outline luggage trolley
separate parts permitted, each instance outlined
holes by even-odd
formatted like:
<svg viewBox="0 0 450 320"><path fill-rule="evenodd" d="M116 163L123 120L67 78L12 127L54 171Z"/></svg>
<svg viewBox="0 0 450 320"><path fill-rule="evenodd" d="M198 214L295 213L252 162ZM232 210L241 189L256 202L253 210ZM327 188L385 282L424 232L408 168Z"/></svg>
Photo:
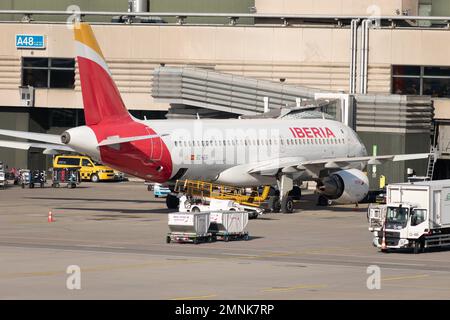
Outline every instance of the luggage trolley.
<svg viewBox="0 0 450 320"><path fill-rule="evenodd" d="M233 240L249 240L249 233L245 229L248 223L248 212L244 211L214 211L210 213L210 226L208 231L212 233L215 240L222 240L226 242Z"/></svg>
<svg viewBox="0 0 450 320"><path fill-rule="evenodd" d="M41 188L44 188L47 178L46 172L45 171L24 169L19 171L19 183L23 189L27 186L30 188L34 188L37 183Z"/></svg>
<svg viewBox="0 0 450 320"><path fill-rule="evenodd" d="M168 219L168 223L170 231L165 238L167 243L173 242L182 243L192 243L197 244L203 242L211 242L215 239L212 233L208 231L209 225L209 212L178 212L176 213L169 213Z"/></svg>
<svg viewBox="0 0 450 320"><path fill-rule="evenodd" d="M53 173L52 182L52 187L55 188L59 188L62 184L66 184L67 188L76 188L77 185L80 184L80 175L79 168L53 168L52 173Z"/></svg>

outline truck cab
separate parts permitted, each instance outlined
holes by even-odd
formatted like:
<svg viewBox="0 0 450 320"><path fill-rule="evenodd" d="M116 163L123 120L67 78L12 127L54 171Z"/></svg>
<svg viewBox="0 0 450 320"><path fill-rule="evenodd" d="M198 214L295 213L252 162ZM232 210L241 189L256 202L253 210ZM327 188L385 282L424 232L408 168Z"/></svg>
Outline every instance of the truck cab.
<svg viewBox="0 0 450 320"><path fill-rule="evenodd" d="M368 213L369 225L369 231L374 233L373 245L383 249L383 237L384 239L384 245L386 249L412 248L419 249L424 247L424 237L430 233L430 227L428 221L428 210L412 203L389 203L385 205L373 206L369 207Z"/></svg>
<svg viewBox="0 0 450 320"><path fill-rule="evenodd" d="M413 247L418 241L421 245L421 237L429 232L429 227L427 221L427 209L421 208L414 204L408 203L392 203L386 205L386 213L384 227L386 246L394 248L402 248Z"/></svg>

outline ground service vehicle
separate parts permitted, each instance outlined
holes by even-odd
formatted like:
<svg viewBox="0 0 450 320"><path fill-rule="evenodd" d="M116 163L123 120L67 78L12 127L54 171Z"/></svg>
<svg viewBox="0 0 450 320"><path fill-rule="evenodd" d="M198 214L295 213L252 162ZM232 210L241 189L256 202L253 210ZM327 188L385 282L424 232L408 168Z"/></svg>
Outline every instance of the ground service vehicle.
<svg viewBox="0 0 450 320"><path fill-rule="evenodd" d="M171 190L167 187L162 186L161 184L155 183L153 187L153 192L155 197L166 197L169 193L170 195Z"/></svg>
<svg viewBox="0 0 450 320"><path fill-rule="evenodd" d="M82 180L89 180L93 182L106 181L111 181L115 180L115 174L114 170L97 162L86 156L76 155L59 155L54 157L53 168L57 169L70 168L79 168L80 176Z"/></svg>
<svg viewBox="0 0 450 320"><path fill-rule="evenodd" d="M0 187L4 189L6 188L7 180L6 181L6 176L3 164L4 163L0 162Z"/></svg>
<svg viewBox="0 0 450 320"><path fill-rule="evenodd" d="M369 230L374 233L374 237L373 244L383 250L403 248L414 248L414 252L418 253L426 248L446 246L450 245L450 180L438 180L436 181L425 181L413 183L404 183L392 184L387 186L387 204L380 206L370 206L368 212L368 216L370 225Z"/></svg>
<svg viewBox="0 0 450 320"><path fill-rule="evenodd" d="M179 206L179 212L201 212L222 211L247 212L250 219L256 219L259 215L264 213L263 209L253 206L244 205L232 200L217 199L211 198L195 198L184 195L180 197Z"/></svg>

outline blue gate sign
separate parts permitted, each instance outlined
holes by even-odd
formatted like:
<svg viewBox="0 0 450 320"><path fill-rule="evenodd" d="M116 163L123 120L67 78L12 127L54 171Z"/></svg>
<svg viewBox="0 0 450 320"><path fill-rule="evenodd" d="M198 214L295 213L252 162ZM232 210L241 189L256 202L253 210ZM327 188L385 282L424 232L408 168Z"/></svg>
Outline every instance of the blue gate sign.
<svg viewBox="0 0 450 320"><path fill-rule="evenodd" d="M45 39L44 35L33 35L20 34L16 35L16 48L19 49L45 49Z"/></svg>

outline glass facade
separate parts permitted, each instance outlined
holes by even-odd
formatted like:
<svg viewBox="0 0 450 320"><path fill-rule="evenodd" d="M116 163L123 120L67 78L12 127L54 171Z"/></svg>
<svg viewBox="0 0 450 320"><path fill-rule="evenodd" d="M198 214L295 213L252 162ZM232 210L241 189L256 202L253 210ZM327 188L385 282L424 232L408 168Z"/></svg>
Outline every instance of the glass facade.
<svg viewBox="0 0 450 320"><path fill-rule="evenodd" d="M392 86L391 93L395 94L418 95L429 95L433 97L441 97L450 98L450 67L444 66L418 66L394 65L392 68Z"/></svg>
<svg viewBox="0 0 450 320"><path fill-rule="evenodd" d="M29 85L38 88L51 88L74 89L75 85L75 59L57 58L36 58L24 57L22 60L22 85L25 86Z"/></svg>

